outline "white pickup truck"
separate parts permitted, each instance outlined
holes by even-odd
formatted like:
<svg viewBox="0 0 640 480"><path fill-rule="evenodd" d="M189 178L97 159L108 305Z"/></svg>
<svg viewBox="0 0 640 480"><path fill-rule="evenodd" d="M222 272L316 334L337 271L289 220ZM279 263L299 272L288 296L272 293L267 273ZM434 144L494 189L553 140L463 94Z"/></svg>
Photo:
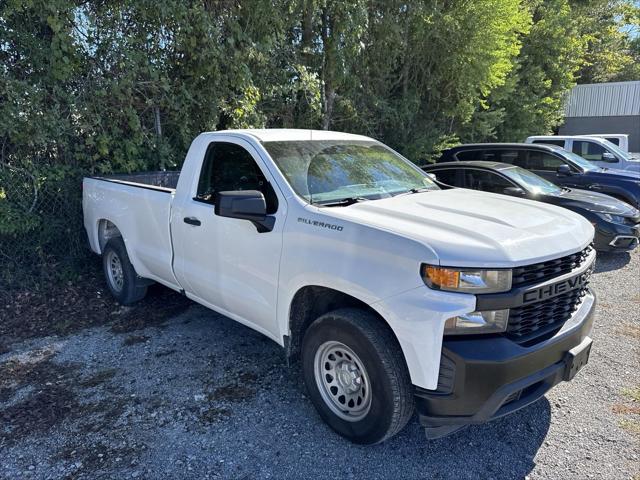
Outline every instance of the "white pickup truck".
<svg viewBox="0 0 640 480"><path fill-rule="evenodd" d="M487 422L534 402L558 382L571 379L588 360L595 299L587 283L596 256L591 244L595 229L581 216L551 205L465 189L440 190L428 175L385 145L366 137L334 132L284 129L225 131L201 134L192 143L180 174L166 172L85 178L83 188L84 223L92 250L102 255L108 287L117 300L126 305L142 298L150 282L157 282L258 331L280 344L291 358L301 358L302 371L309 395L322 418L336 431L353 442L369 444L383 441L402 429L416 407L428 438L443 436L469 424Z"/></svg>

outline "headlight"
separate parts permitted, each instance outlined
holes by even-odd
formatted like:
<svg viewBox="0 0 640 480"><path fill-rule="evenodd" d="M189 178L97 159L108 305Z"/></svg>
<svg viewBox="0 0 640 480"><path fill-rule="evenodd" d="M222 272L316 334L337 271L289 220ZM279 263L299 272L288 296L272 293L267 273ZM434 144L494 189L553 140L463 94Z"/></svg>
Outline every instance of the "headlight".
<svg viewBox="0 0 640 480"><path fill-rule="evenodd" d="M433 289L456 292L473 293L493 293L509 291L512 285L512 271L509 269L493 270L471 269L464 269L449 267L442 267L422 264L421 269L421 275L426 285Z"/></svg>
<svg viewBox="0 0 640 480"><path fill-rule="evenodd" d="M478 334L485 333L497 333L504 332L507 328L509 313L509 309L502 310L474 312L456 317L453 317L446 320L443 334L448 335Z"/></svg>
<svg viewBox="0 0 640 480"><path fill-rule="evenodd" d="M609 222L620 224L625 224L626 222L626 217L625 217L618 215L614 215L606 213L598 213L597 215Z"/></svg>

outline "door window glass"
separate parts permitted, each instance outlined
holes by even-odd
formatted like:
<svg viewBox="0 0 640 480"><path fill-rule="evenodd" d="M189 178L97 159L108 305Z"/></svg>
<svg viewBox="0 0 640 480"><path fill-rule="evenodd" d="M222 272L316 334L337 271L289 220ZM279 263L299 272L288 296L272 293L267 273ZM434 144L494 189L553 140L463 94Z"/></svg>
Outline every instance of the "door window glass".
<svg viewBox="0 0 640 480"><path fill-rule="evenodd" d="M499 162L504 163L513 164L517 164L519 157L520 152L516 150L502 149L496 149L494 150L487 150L482 160Z"/></svg>
<svg viewBox="0 0 640 480"><path fill-rule="evenodd" d="M548 139L541 139L539 140L535 140L531 143L538 144L549 144L564 147L565 144L565 140L559 139L560 140Z"/></svg>
<svg viewBox="0 0 640 480"><path fill-rule="evenodd" d="M464 161L483 160L483 150L467 150L463 151L458 151L455 155L456 159L460 161Z"/></svg>
<svg viewBox="0 0 640 480"><path fill-rule="evenodd" d="M488 171L469 169L465 169L463 172L465 179L465 186L472 189L495 193L503 193L505 188L514 186L515 185L498 174Z"/></svg>
<svg viewBox="0 0 640 480"><path fill-rule="evenodd" d="M558 167L565 164L560 158L541 151L532 151L527 152L527 159L525 168L530 170L555 171L559 168Z"/></svg>
<svg viewBox="0 0 640 480"><path fill-rule="evenodd" d="M602 156L606 149L600 145L589 141L583 141L573 140L573 152L590 161L602 161Z"/></svg>
<svg viewBox="0 0 640 480"><path fill-rule="evenodd" d="M461 187L460 181L458 179L457 170L451 169L439 170L428 172L436 177L436 180L446 185L456 187Z"/></svg>
<svg viewBox="0 0 640 480"><path fill-rule="evenodd" d="M273 189L249 152L241 146L232 143L220 142L212 142L207 149L198 184L196 199L208 203L214 203L216 192L246 190L257 190L264 194L267 206L267 213L274 213L277 209L277 198Z"/></svg>

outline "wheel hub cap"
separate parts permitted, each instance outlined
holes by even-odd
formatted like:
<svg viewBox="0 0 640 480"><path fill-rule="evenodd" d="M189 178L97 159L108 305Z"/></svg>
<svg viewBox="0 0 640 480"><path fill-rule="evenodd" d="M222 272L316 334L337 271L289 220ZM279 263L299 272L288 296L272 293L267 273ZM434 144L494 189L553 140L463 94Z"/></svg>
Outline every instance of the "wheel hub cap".
<svg viewBox="0 0 640 480"><path fill-rule="evenodd" d="M109 281L113 289L119 292L122 290L124 283L124 275L121 261L118 255L113 251L109 251L107 261L107 269Z"/></svg>
<svg viewBox="0 0 640 480"><path fill-rule="evenodd" d="M358 421L365 417L371 407L371 396L369 378L362 362L352 349L340 342L330 341L320 346L315 357L315 375L316 383L323 399L329 408L339 417L352 422Z"/></svg>

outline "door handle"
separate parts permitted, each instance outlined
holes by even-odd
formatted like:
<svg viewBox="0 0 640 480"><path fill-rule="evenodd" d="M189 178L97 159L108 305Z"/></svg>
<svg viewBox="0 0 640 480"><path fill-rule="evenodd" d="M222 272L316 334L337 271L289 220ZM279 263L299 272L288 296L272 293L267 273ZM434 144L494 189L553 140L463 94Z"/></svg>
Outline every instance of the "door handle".
<svg viewBox="0 0 640 480"><path fill-rule="evenodd" d="M198 219L194 217L187 217L183 218L184 223L186 223L195 226L199 226L201 225L201 221Z"/></svg>

